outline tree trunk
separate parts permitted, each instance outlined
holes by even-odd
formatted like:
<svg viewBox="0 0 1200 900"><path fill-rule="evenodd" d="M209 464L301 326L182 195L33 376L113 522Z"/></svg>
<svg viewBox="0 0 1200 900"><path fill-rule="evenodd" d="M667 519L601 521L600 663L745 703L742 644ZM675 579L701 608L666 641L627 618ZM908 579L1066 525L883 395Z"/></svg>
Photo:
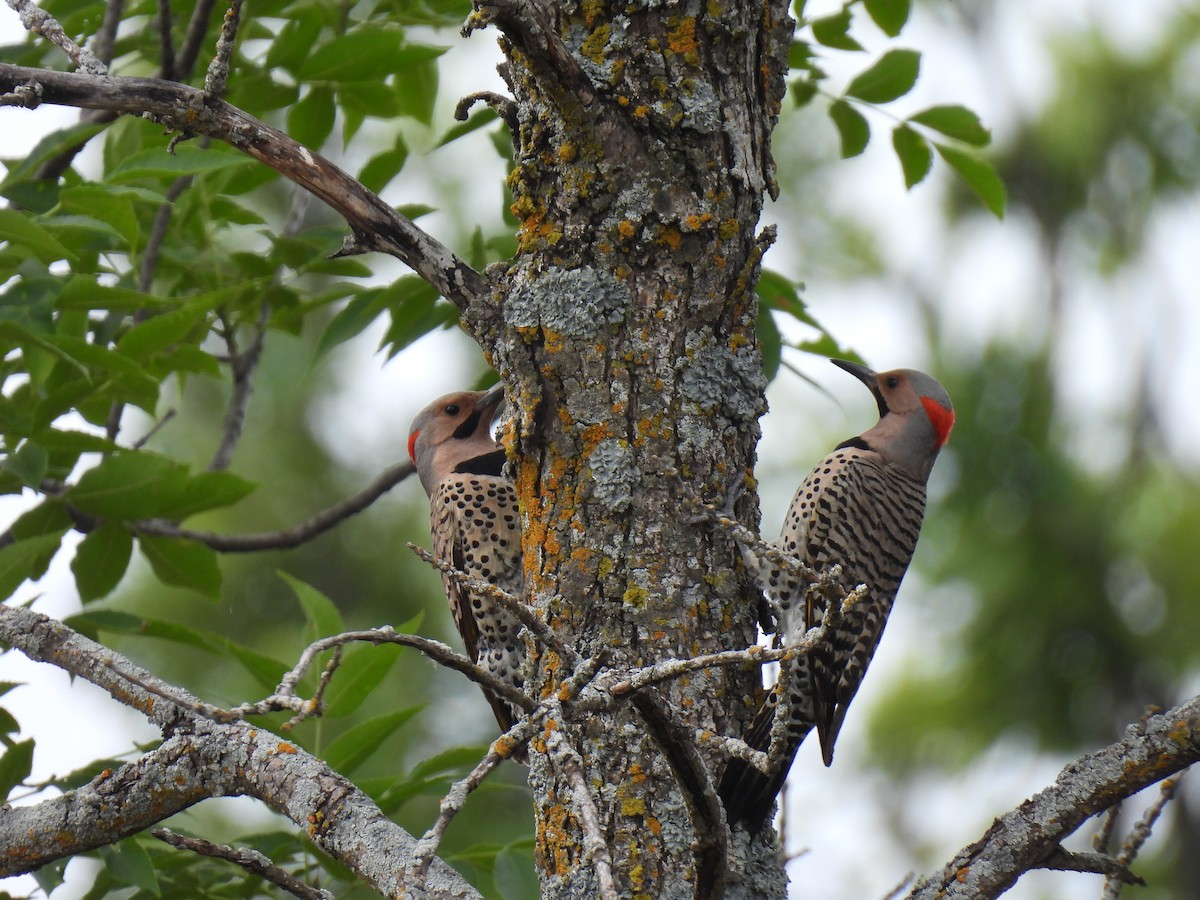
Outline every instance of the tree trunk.
<svg viewBox="0 0 1200 900"><path fill-rule="evenodd" d="M505 1L474 20L502 29L506 79L516 100L515 168L510 178L522 252L506 270L493 269L494 301L468 310L467 324L509 384L516 412L509 443L522 511L529 599L583 660L600 656L605 664L640 665L752 644L758 593L745 576L731 537L689 512L688 495L722 502L730 490L741 491L753 466L766 387L755 339L757 304L752 290L769 236L755 237L764 191L774 191L769 139L781 103L792 24L785 2L621 4L617 13L604 5ZM556 732L580 753L621 896L781 896L785 881L770 839L727 856L725 821L711 784L724 761L696 737L707 731L738 735L758 691L758 671L712 670L667 682L613 713L546 723L541 740ZM531 762L543 896L593 898L599 892L567 775L553 766L535 739ZM571 662L541 647L534 680L546 697L571 674ZM739 505L741 519L758 518L752 490Z"/></svg>

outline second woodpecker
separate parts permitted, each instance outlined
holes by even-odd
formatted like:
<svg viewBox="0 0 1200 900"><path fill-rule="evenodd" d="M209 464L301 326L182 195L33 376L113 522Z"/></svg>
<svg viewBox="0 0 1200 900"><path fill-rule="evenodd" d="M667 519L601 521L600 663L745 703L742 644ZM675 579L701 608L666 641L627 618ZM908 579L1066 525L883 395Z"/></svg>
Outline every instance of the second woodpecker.
<svg viewBox="0 0 1200 900"><path fill-rule="evenodd" d="M524 574L518 505L512 485L503 474L504 452L492 438L492 425L504 397L502 383L485 392L457 392L437 398L416 416L409 431L408 450L430 502L430 522L435 557L518 598L523 594ZM473 592L445 573L442 579L450 608L468 656L487 672L520 689L525 653L519 620L489 597ZM484 691L502 731L514 724L514 710L486 688Z"/></svg>
<svg viewBox="0 0 1200 900"><path fill-rule="evenodd" d="M914 552L923 518L927 481L938 453L947 440L954 423L953 405L943 385L927 374L906 368L880 373L849 361L831 360L864 383L876 399L880 420L860 436L844 441L812 471L792 500L777 547L818 573L840 564L839 588L848 593L863 584L866 592L844 611L841 621L820 647L793 662L786 680L789 696L783 699L777 685L753 720L743 738L753 749L766 751L777 704L786 702L788 715L785 750L779 770L769 777L738 758L730 760L719 787L731 828L739 823L752 832L759 830L769 816L797 749L810 731L816 728L826 766L831 764L837 735L879 642L899 586ZM780 639L792 644L823 620L827 602L809 590L811 582L748 553L760 584L781 610Z"/></svg>

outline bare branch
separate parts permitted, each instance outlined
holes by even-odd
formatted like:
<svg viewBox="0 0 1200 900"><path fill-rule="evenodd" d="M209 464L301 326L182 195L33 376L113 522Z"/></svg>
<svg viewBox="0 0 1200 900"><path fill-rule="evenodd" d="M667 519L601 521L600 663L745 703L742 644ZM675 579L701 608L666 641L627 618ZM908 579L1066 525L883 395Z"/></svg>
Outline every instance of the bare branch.
<svg viewBox="0 0 1200 900"><path fill-rule="evenodd" d="M227 468L232 461L234 451L243 432L252 386L253 374L261 358L270 312L270 304L265 301L261 304L250 345L244 352L239 349L236 339L236 327L231 323L227 324L225 339L233 381L233 391L223 424L221 441L208 467L209 471L219 471Z"/></svg>
<svg viewBox="0 0 1200 900"><path fill-rule="evenodd" d="M291 709L311 714L313 701L299 699L295 693L296 686L321 653L354 642L364 642L378 644L397 644L415 649L439 664L458 672L500 696L515 707L529 712L537 706L533 700L517 688L501 680L443 643L424 637L398 632L389 626L372 630L348 632L316 640L304 650L295 666L284 676L274 694L257 703L240 705L227 712L235 716L261 715L282 709Z"/></svg>
<svg viewBox="0 0 1200 900"><path fill-rule="evenodd" d="M1141 848L1149 837L1154 825L1166 804L1174 797L1183 774L1164 780L1160 786L1158 798L1147 809L1131 831L1115 861L1118 868L1116 875L1106 874L1105 886L1100 900L1117 900L1125 883L1145 884L1141 879L1131 880L1129 869Z"/></svg>
<svg viewBox="0 0 1200 900"><path fill-rule="evenodd" d="M495 24L532 59L546 63L556 76L549 81L572 91L584 106L590 105L597 99L591 81L549 20L549 13L538 0L476 0L473 11L462 28L463 37L469 37L474 30Z"/></svg>
<svg viewBox="0 0 1200 900"><path fill-rule="evenodd" d="M181 689L169 686L117 653L77 633L60 622L25 608L0 605L0 639L35 660L51 663L102 688L119 701L139 711L170 734L158 748L113 771L105 771L85 787L30 805L0 809L0 877L28 872L51 861L102 846L142 830L208 797L245 795L259 799L303 829L314 844L344 864L386 896L396 896L407 890L400 863L411 856L417 840L390 821L364 793L321 761L265 729L242 722L220 723L196 715L189 706L201 703ZM478 898L478 893L447 865L436 859L429 868L429 894L447 898ZM164 700L165 695L182 697L188 706ZM157 686L154 693L141 689L139 682Z"/></svg>
<svg viewBox="0 0 1200 900"><path fill-rule="evenodd" d="M1084 852L1071 852L1060 846L1052 850L1051 854L1036 867L1048 870L1100 874L1106 875L1106 880L1114 879L1133 884L1145 885L1144 880L1135 875L1113 858L1105 854Z"/></svg>
<svg viewBox="0 0 1200 900"><path fill-rule="evenodd" d="M123 0L107 0L103 19L99 30L95 36L93 43L94 51L98 59L106 66L111 64L117 35L124 6Z"/></svg>
<svg viewBox="0 0 1200 900"><path fill-rule="evenodd" d="M311 540L365 509L394 486L413 474L415 470L411 462L406 461L392 466L380 473L371 484L358 493L317 514L299 525L284 530L241 535L231 535L190 530L164 520L144 520L137 522L135 527L145 534L194 540L220 552L256 552L265 550L294 548Z"/></svg>
<svg viewBox="0 0 1200 900"><path fill-rule="evenodd" d="M391 254L408 265L445 297L462 309L490 297L490 287L485 277L330 161L310 151L286 135L225 102L207 97L201 90L159 79L96 77L0 63L0 92L10 92L32 80L42 86L42 102L148 116L185 134L205 134L225 142L274 169L316 195L347 220L355 236L339 255L373 250Z"/></svg>
<svg viewBox="0 0 1200 900"><path fill-rule="evenodd" d="M29 31L45 38L65 52L75 66L86 75L105 75L108 67L89 50L78 45L68 36L56 19L37 6L32 0L7 0L8 5L19 14L23 26ZM8 91L15 90L16 84L4 88Z"/></svg>
<svg viewBox="0 0 1200 900"><path fill-rule="evenodd" d="M1000 817L979 840L962 849L942 870L918 881L908 897L919 900L996 896L1010 888L1023 873L1036 867L1053 853L1064 838L1075 831L1085 820L1112 807L1116 803L1200 760L1200 696L1128 729L1123 740L1071 762L1060 772L1056 782L1014 810Z"/></svg>
<svg viewBox="0 0 1200 900"><path fill-rule="evenodd" d="M194 7L184 38L179 50L176 64L177 68L173 75L167 75L164 69L164 77L169 77L179 81L185 81L190 78L207 34L212 11L216 0L198 0Z"/></svg>
<svg viewBox="0 0 1200 900"><path fill-rule="evenodd" d="M484 102L505 121L511 133L515 135L519 127L516 104L513 100L497 93L488 91L483 91L470 94L462 98L456 106L453 114L455 119L459 121L466 121L470 110L477 102Z"/></svg>
<svg viewBox="0 0 1200 900"><path fill-rule="evenodd" d="M552 763L564 773L572 786L572 801L583 829L584 849L596 873L599 884L599 897L603 900L616 900L619 896L612 872L612 864L591 791L583 772L583 764L581 756L559 729L553 729L547 736L546 744Z"/></svg>
<svg viewBox="0 0 1200 900"><path fill-rule="evenodd" d="M413 848L411 859L405 868L407 876L417 887L424 887L437 850L449 824L462 808L467 798L502 761L511 757L514 750L528 742L542 726L542 721L549 709L548 704L543 704L529 716L519 721L491 744L487 753L468 775L453 784L439 806L439 814L432 826Z"/></svg>
<svg viewBox="0 0 1200 900"><path fill-rule="evenodd" d="M302 900L335 900L329 891L312 887L275 864L261 852L247 848L236 848L193 837L184 836L165 828L150 831L154 837L175 847L212 858L229 861L266 880Z"/></svg>
<svg viewBox="0 0 1200 900"><path fill-rule="evenodd" d="M216 48L216 53L207 70L205 82L205 91L211 98L219 98L224 96L227 84L230 64L240 21L242 0L229 0L229 8L222 20L222 25Z"/></svg>

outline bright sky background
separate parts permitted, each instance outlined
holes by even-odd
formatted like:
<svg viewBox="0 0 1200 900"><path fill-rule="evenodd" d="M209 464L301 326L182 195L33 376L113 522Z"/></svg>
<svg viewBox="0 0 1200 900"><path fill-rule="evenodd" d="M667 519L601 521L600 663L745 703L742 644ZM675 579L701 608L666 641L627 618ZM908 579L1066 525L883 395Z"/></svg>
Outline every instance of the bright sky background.
<svg viewBox="0 0 1200 900"><path fill-rule="evenodd" d="M1052 781L1063 760L1046 760L1019 746L1001 746L969 774L939 778L899 810L885 783L860 773L854 751L875 692L904 666L932 664L941 625L936 612L961 599L950 590L931 595L910 575L839 747L838 763L826 771L812 742L803 748L793 768L788 849L809 851L792 863L793 896L821 900L883 897L915 864L887 826L893 816L938 866L983 831L992 819ZM1129 354L1131 324L1135 344L1156 348L1156 385L1169 400L1172 451L1199 463L1200 421L1191 398L1200 379L1200 304L1189 302L1200 279L1200 255L1195 252L1200 202L1193 196L1162 214L1152 227L1157 254L1144 271L1076 285L1068 298L1067 331L1059 345L1060 390L1078 412L1075 439L1101 467L1120 450L1105 443L1103 424L1126 407L1136 354ZM965 355L997 334L1038 339L1046 283L1029 224L1014 215L1002 223L982 218L954 234L946 234L938 214L947 175L939 163L930 182L907 193L887 138L887 121L872 119L878 133L864 157L830 166L829 206L854 218L875 235L895 284L947 284L957 302L943 313ZM908 112L935 103L962 102L979 112L1001 145L1019 110L1033 110L1048 91L1052 73L1044 35L1098 27L1131 54L1153 43L1167 12L1185 6L1172 0L1043 0L1039 3L999 4L1001 24L982 55L960 41L922 5L899 43L923 51L923 75L914 94L897 105ZM473 350L457 333L442 333L425 339L385 366L373 352L378 333L341 348L336 386L314 410L314 425L339 461L364 479L403 454L403 438L413 414L435 395L459 387ZM33 778L69 771L100 754L118 753L156 735L138 715L57 671L11 653L0 659L0 679L37 683L7 695L3 702L39 739ZM822 395L786 373L773 384L760 447L764 534L774 534L794 487L806 473L794 460L819 458L832 434L838 439L861 431L872 419L873 403L857 383L817 360L794 360L836 398ZM766 265L807 282L807 300L818 319L877 367L922 366L926 352L905 292L811 277L793 223L804 210L789 207L787 196L764 212L763 224L778 222L781 235ZM503 167L480 134L435 151L426 161L410 160L410 172L384 195L390 202L437 202L440 179L471 173L472 208L498 210ZM494 33L482 32L466 43L455 39L443 73L438 120L445 127L456 98L479 89L504 90L495 70ZM48 130L75 122L77 112L46 106L36 111L0 110L0 145L5 156L19 156ZM1096 876L1038 874L1026 877L1007 897L1094 898L1100 891ZM59 617L77 610L78 602L64 552L40 584L26 586L18 596L42 595L35 608ZM45 732L38 710L69 710L70 733ZM0 11L0 42L21 38L16 14ZM420 222L436 236L451 240L450 220L438 213ZM0 528L18 512L13 502L0 500ZM862 57L844 72L835 69L834 85L865 64ZM402 270L386 261L379 272L389 279ZM839 3L811 2L811 12L837 8ZM811 421L823 422L820 435L809 434ZM53 895L59 900L76 895L64 888ZM833 128L824 138L835 156Z"/></svg>

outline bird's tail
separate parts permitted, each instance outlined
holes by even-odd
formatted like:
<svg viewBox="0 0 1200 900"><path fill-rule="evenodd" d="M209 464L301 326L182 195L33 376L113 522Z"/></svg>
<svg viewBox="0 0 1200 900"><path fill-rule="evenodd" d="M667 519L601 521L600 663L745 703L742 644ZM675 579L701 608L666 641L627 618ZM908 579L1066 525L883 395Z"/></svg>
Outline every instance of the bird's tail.
<svg viewBox="0 0 1200 900"><path fill-rule="evenodd" d="M777 796L785 781L792 762L801 743L814 726L810 716L800 715L793 708L789 717L784 753L776 770L769 776L742 759L730 759L721 778L718 791L726 811L729 828L740 825L751 834L758 832L771 816ZM765 752L769 749L771 731L779 701L778 690L772 690L742 739L753 749Z"/></svg>

